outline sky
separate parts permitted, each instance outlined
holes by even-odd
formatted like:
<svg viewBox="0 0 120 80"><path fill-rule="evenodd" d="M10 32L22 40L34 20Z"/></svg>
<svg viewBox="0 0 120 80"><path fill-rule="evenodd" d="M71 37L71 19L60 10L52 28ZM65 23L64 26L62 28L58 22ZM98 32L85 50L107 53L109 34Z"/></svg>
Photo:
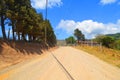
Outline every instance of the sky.
<svg viewBox="0 0 120 80"><path fill-rule="evenodd" d="M77 28L82 31L82 32L85 36L88 39L95 38L96 35L101 34L109 34L120 33L120 0L48 0L48 14L47 19L50 20L52 26L55 32L57 39L61 39L60 40L70 37L68 36L73 36L74 30ZM35 8L38 13L42 13L45 19L45 10L46 0L31 0L31 5Z"/></svg>

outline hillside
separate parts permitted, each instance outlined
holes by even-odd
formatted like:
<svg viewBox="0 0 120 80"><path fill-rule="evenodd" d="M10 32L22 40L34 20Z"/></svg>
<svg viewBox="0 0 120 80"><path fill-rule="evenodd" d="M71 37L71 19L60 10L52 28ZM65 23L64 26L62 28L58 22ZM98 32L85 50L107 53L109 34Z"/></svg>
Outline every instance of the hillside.
<svg viewBox="0 0 120 80"><path fill-rule="evenodd" d="M105 35L108 36L112 37L116 39L120 39L120 33L115 33L117 34L109 34Z"/></svg>

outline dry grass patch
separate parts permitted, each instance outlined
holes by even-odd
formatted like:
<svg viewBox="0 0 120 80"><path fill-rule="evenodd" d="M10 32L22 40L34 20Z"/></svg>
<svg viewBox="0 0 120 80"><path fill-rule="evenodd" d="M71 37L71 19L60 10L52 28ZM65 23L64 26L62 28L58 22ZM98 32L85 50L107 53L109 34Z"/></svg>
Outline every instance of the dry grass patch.
<svg viewBox="0 0 120 80"><path fill-rule="evenodd" d="M80 46L76 46L75 48L80 49L89 53L96 56L101 59L107 62L120 68L120 50L116 50L103 47L97 46L89 46L84 45Z"/></svg>

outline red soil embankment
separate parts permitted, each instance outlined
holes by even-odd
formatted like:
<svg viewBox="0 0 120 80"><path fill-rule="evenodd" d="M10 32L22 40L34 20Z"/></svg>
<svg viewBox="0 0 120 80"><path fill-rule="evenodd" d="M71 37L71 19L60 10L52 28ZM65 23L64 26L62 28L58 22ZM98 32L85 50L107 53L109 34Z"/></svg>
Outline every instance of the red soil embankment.
<svg viewBox="0 0 120 80"><path fill-rule="evenodd" d="M38 56L44 51L45 47L45 45L37 43L33 43L19 42L4 41L0 41L0 70L7 67L11 65L13 65L26 60L32 58L36 56Z"/></svg>

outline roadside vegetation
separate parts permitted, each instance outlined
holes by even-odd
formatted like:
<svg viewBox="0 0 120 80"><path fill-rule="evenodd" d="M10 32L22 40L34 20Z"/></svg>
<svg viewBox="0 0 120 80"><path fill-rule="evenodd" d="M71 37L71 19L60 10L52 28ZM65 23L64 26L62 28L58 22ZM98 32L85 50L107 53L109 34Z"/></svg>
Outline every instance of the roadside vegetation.
<svg viewBox="0 0 120 80"><path fill-rule="evenodd" d="M70 37L66 39L66 43L69 44L76 44L76 46L73 46L76 48L84 51L89 53L90 54L91 54L107 62L120 68L120 34L118 33L114 34L100 35L96 36L96 38L87 40L82 32L83 31L78 30L80 29L75 29L74 32L74 36L70 36ZM75 39L76 37L76 41Z"/></svg>
<svg viewBox="0 0 120 80"><path fill-rule="evenodd" d="M107 62L120 68L120 50L116 50L108 48L101 46L102 47L98 46L94 46L82 45L77 45L79 46L75 46L75 48L82 50L89 53L90 54L91 54L101 59L102 60L106 61ZM93 63L93 65L94 65L94 64Z"/></svg>
<svg viewBox="0 0 120 80"><path fill-rule="evenodd" d="M120 35L117 34L119 33L115 34L113 35L115 36L110 36L110 34L108 35L100 35L96 36L96 38L92 40L102 44L102 46L109 48L120 50ZM112 35L112 34L111 33L111 35ZM115 37L116 36L118 37Z"/></svg>
<svg viewBox="0 0 120 80"><path fill-rule="evenodd" d="M74 44L76 41L74 37L72 36L69 37L65 39L67 45L68 44Z"/></svg>

